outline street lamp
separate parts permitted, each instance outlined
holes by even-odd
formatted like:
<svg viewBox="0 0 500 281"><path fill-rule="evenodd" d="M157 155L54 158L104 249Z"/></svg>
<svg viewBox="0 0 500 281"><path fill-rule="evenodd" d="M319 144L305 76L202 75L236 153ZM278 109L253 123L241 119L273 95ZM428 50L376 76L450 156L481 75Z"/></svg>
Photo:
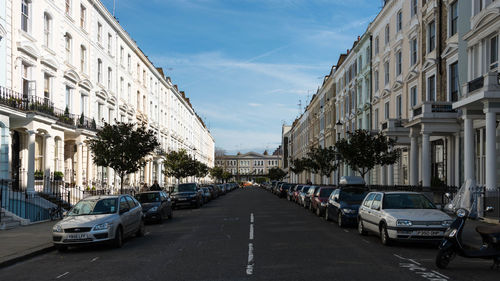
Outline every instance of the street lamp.
<svg viewBox="0 0 500 281"><path fill-rule="evenodd" d="M337 134L337 143L340 139L340 131L342 130L343 124L339 119L336 124L335 123ZM340 169L339 171L340 165L339 166L340 161L340 156L337 150L336 154L337 160L337 185L339 184L340 178Z"/></svg>

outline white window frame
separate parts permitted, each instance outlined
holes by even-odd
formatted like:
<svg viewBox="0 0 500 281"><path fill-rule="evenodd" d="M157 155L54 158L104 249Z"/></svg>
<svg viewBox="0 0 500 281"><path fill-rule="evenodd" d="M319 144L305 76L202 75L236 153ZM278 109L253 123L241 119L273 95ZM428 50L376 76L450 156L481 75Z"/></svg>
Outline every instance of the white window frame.
<svg viewBox="0 0 500 281"><path fill-rule="evenodd" d="M435 20L433 20L427 24L427 53L429 53L435 50L436 46L436 24ZM431 37L431 30L434 30L433 31L433 37ZM432 49L431 47L432 45Z"/></svg>
<svg viewBox="0 0 500 281"><path fill-rule="evenodd" d="M455 2L450 3L449 7L448 18L449 18L448 25L448 37L451 37L458 33L458 21L459 23L458 15L459 11L458 10L458 0L454 1ZM454 19L453 16L453 8L454 4L456 8L456 19L455 17L456 23L455 30L453 33L453 24L452 24Z"/></svg>
<svg viewBox="0 0 500 281"><path fill-rule="evenodd" d="M80 48L80 69L82 73L87 73L87 59L88 61L87 51L86 47L83 45L81 45Z"/></svg>
<svg viewBox="0 0 500 281"><path fill-rule="evenodd" d="M402 51L400 50L399 49L396 53L396 63L395 61L396 70L395 68L396 73L396 77L402 75Z"/></svg>
<svg viewBox="0 0 500 281"><path fill-rule="evenodd" d="M65 14L71 17L72 7L72 1L70 0L65 0Z"/></svg>
<svg viewBox="0 0 500 281"><path fill-rule="evenodd" d="M50 49L52 45L52 16L47 12L45 12L44 15L44 46Z"/></svg>
<svg viewBox="0 0 500 281"><path fill-rule="evenodd" d="M418 104L418 87L417 83L416 83L409 85L410 89L410 93L409 106L410 109L414 107Z"/></svg>
<svg viewBox="0 0 500 281"><path fill-rule="evenodd" d="M384 84L385 86L389 85L390 81L390 61L388 60L384 62Z"/></svg>
<svg viewBox="0 0 500 281"><path fill-rule="evenodd" d="M418 39L417 37L413 37L410 41L410 65L413 66L417 64L418 60Z"/></svg>
<svg viewBox="0 0 500 281"><path fill-rule="evenodd" d="M72 62L72 44L73 42L72 37L70 33L65 33L65 45L66 59L67 63L71 64Z"/></svg>
<svg viewBox="0 0 500 281"><path fill-rule="evenodd" d="M20 24L21 29L27 33L31 33L32 21L32 1L30 0L22 0L21 15L21 26Z"/></svg>
<svg viewBox="0 0 500 281"><path fill-rule="evenodd" d="M403 19L403 15L402 10L399 10L397 14L396 21L396 31L399 32L402 30L403 22L402 24Z"/></svg>
<svg viewBox="0 0 500 281"><path fill-rule="evenodd" d="M426 76L426 83L427 101L437 101L436 81L436 74L437 73L433 72ZM432 88L433 86L434 93L431 93L431 88L430 79L434 76L433 81L434 79L433 83Z"/></svg>

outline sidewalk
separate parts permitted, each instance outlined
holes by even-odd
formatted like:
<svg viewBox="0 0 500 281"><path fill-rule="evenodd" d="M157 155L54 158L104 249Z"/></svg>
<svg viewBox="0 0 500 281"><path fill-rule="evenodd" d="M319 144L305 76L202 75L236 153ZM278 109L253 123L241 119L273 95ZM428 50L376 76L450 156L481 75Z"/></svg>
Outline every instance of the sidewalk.
<svg viewBox="0 0 500 281"><path fill-rule="evenodd" d="M37 255L53 250L52 237L52 227L58 221L49 221L25 226L21 226L13 229L0 231L0 268L5 267Z"/></svg>

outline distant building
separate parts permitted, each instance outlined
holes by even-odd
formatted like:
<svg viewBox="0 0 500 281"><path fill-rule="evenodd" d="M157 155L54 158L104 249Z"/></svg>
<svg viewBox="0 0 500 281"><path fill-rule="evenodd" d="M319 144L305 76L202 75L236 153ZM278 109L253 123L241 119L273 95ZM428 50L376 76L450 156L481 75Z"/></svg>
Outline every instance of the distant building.
<svg viewBox="0 0 500 281"><path fill-rule="evenodd" d="M233 176L232 180L241 181L253 181L255 178L267 175L270 168L281 166L281 155L266 155L254 152L249 152L244 154L239 153L236 155L226 155L216 156L215 161L215 165L225 168L223 170L230 172Z"/></svg>

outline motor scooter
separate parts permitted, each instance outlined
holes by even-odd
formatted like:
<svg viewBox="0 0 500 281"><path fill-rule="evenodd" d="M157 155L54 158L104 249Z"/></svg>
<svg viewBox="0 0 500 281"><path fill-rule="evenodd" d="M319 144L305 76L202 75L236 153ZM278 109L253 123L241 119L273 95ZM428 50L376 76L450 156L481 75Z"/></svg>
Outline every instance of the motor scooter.
<svg viewBox="0 0 500 281"><path fill-rule="evenodd" d="M492 259L493 261L492 269L500 269L500 225L494 226L480 226L476 227L476 231L480 234L483 240L483 246L478 250L466 249L462 241L462 234L469 212L468 210L462 208L457 210L455 221L450 226L445 233L442 242L440 243L439 250L436 257L435 263L437 267L442 269L446 268L451 261L458 255L463 257L470 258ZM493 207L487 207L486 212L492 211Z"/></svg>

